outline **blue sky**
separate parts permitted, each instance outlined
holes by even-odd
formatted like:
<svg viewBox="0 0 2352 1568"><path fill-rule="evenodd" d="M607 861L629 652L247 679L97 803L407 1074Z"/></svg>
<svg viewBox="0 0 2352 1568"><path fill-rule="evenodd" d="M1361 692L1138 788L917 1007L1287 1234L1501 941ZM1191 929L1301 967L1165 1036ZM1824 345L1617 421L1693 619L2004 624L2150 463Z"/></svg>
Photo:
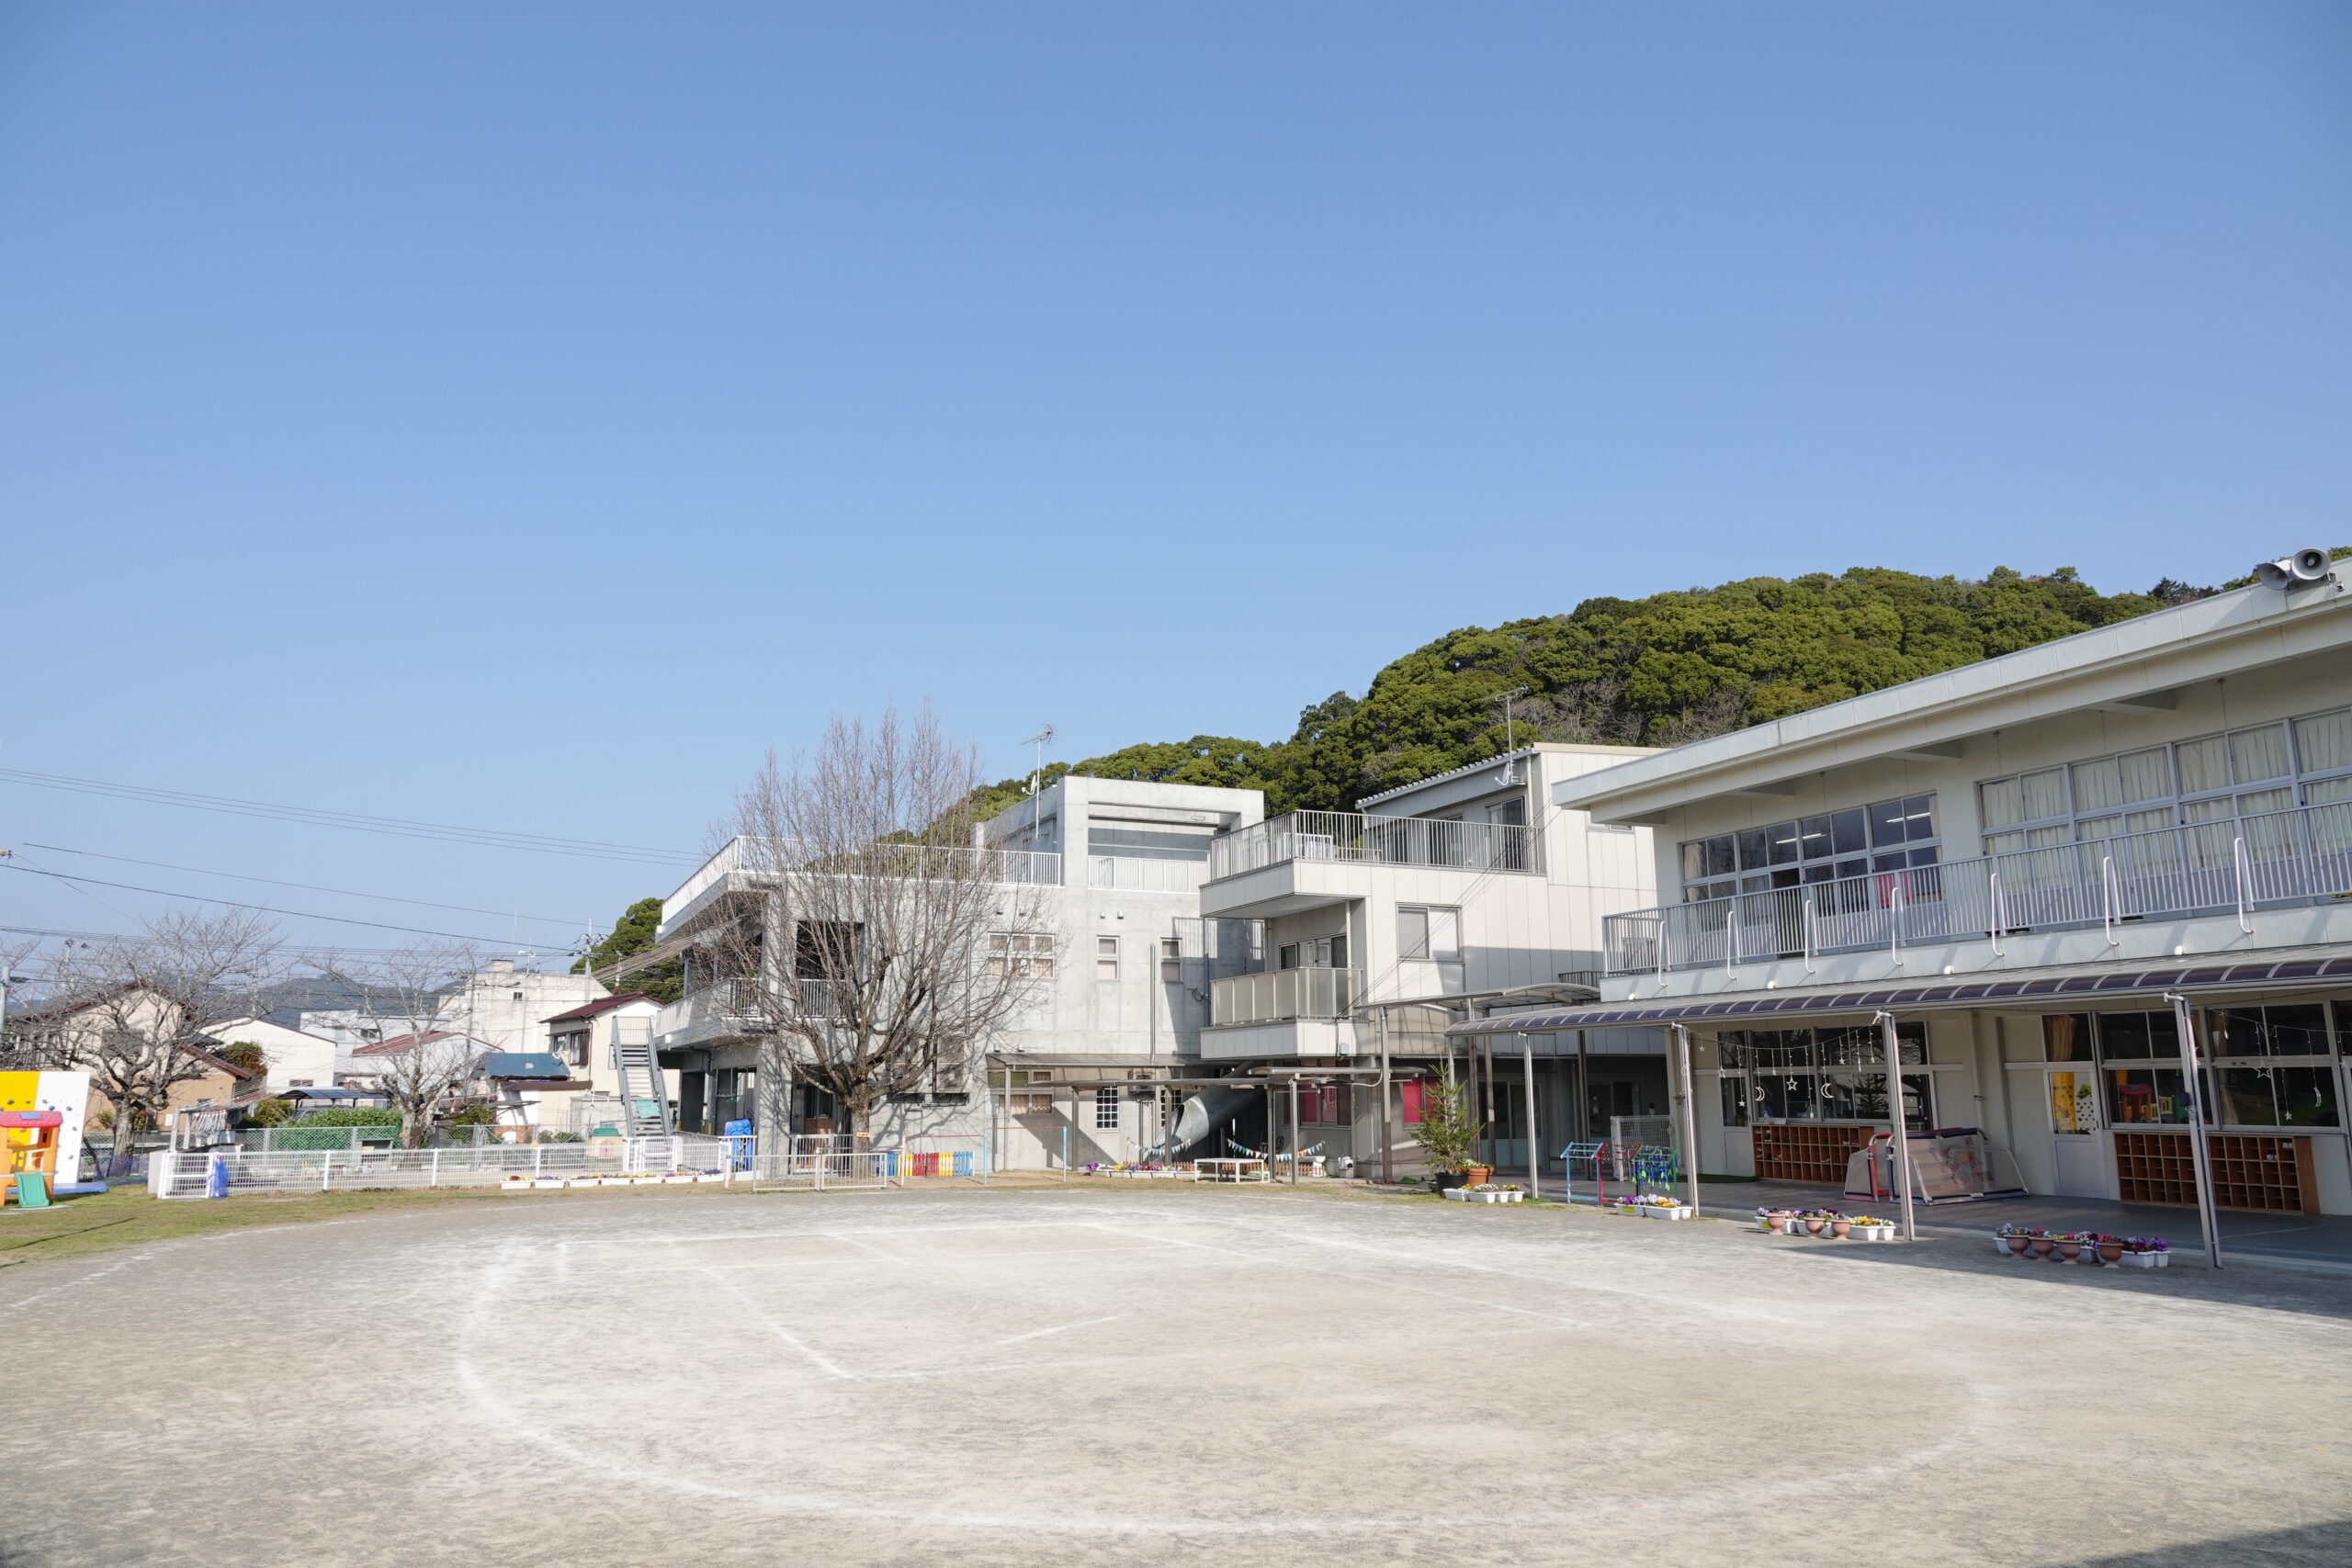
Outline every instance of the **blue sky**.
<svg viewBox="0 0 2352 1568"><path fill-rule="evenodd" d="M1043 719L1070 757L1202 732L1278 738L1306 705L1445 630L1701 582L1868 564L1964 574L2073 565L2103 588L2220 579L2294 544L2352 542L2352 8L2338 4L1984 6L1187 5L10 4L0 6L0 495L10 549L0 767L394 817L693 850L764 749L808 740L828 714L929 698L1008 775ZM545 942L672 881L661 869L331 830L0 784L0 838L28 865L307 909ZM164 899L0 876L0 923L110 931ZM219 870L559 919L535 925L227 882ZM201 876L20 848L33 842L194 867Z"/></svg>

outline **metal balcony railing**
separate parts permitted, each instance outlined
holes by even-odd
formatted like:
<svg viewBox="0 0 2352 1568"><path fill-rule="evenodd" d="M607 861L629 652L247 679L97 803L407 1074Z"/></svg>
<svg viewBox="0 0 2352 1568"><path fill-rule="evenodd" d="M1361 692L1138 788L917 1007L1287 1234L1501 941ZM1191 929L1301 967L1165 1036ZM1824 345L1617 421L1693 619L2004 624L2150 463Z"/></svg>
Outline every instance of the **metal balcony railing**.
<svg viewBox="0 0 2352 1568"><path fill-rule="evenodd" d="M1362 972L1352 968L1300 968L1227 977L1212 982L1211 1025L1260 1023L1306 1019L1337 1019L1348 1016L1362 988Z"/></svg>
<svg viewBox="0 0 2352 1568"><path fill-rule="evenodd" d="M831 872L845 875L977 879L999 884L1057 886L1062 878L1061 855L1052 852L881 842L858 845L826 844L809 840L758 840L738 836L717 852L665 900L665 918L732 873Z"/></svg>
<svg viewBox="0 0 2352 1568"><path fill-rule="evenodd" d="M2005 933L2100 926L2147 917L2234 913L2246 931L2253 909L2352 896L2352 801L1767 890L1606 917L1603 923L1606 971L1615 976L1973 940L1999 942Z"/></svg>
<svg viewBox="0 0 2352 1568"><path fill-rule="evenodd" d="M1325 861L1456 868L1480 872L1542 873L1541 840L1528 826L1299 810L1221 835L1211 840L1208 876L1212 882L1289 861Z"/></svg>

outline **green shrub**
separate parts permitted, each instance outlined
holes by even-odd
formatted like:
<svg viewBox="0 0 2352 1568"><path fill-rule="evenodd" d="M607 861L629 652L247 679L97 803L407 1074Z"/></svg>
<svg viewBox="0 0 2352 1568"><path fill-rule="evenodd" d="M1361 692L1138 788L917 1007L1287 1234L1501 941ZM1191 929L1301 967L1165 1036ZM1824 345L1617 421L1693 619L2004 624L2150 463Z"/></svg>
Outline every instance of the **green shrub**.
<svg viewBox="0 0 2352 1568"><path fill-rule="evenodd" d="M400 1126L401 1118L397 1111L382 1107L333 1107L305 1113L290 1124L299 1127Z"/></svg>
<svg viewBox="0 0 2352 1568"><path fill-rule="evenodd" d="M246 1124L262 1127L277 1127L287 1122L293 1114L294 1103L283 1098L272 1097L256 1102L245 1111Z"/></svg>

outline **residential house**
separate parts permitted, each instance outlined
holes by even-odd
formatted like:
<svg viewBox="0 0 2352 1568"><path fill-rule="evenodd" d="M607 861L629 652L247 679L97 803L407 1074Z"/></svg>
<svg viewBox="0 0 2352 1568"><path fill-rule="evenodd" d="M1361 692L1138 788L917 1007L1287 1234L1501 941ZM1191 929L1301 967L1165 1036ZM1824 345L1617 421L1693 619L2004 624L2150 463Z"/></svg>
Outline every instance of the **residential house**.
<svg viewBox="0 0 2352 1568"><path fill-rule="evenodd" d="M334 1087L337 1043L332 1039L250 1016L209 1026L204 1034L214 1051L239 1043L251 1043L261 1049L266 1066L262 1082L256 1087L272 1091L289 1089L325 1089Z"/></svg>

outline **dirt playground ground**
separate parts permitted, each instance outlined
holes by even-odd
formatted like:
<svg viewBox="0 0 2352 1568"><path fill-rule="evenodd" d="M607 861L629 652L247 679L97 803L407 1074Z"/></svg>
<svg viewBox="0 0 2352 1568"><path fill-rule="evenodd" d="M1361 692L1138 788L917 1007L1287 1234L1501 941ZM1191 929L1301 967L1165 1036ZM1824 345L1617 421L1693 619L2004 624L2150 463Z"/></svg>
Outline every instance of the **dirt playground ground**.
<svg viewBox="0 0 2352 1568"><path fill-rule="evenodd" d="M1491 1208L1297 1190L1098 1186L825 1195L492 1197L189 1236L0 1269L1 1565L250 1564L2346 1564L2352 1555L2352 1280L2259 1269L2128 1271L2000 1262L1987 1242L1875 1246L1781 1240L1730 1223L1668 1224L1549 1208Z"/></svg>

